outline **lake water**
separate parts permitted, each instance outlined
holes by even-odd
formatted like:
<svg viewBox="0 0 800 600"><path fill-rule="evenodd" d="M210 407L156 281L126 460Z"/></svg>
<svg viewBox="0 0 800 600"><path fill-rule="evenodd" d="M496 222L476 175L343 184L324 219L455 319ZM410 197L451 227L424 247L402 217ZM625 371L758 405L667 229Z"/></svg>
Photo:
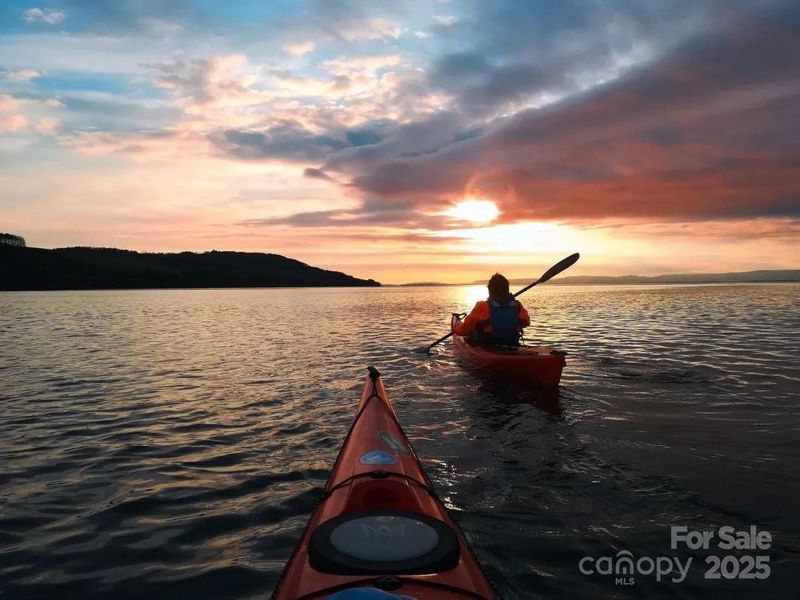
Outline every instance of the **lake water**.
<svg viewBox="0 0 800 600"><path fill-rule="evenodd" d="M541 286L521 298L533 314L529 340L550 343L569 353L560 389L553 393L520 383L491 381L463 368L446 343L431 358L413 351L447 332L449 312L466 310L484 293L480 287L97 291L0 294L0 598L263 598L271 592L317 500L335 455L350 425L367 364L378 366L402 423L428 473L503 598L611 598L798 597L800 590L800 342L800 285L575 287ZM694 559L684 582L638 573L632 586L616 585L613 576L581 574L578 564L585 557L614 556L625 549L635 557ZM702 530L757 528L772 533L773 543L767 551L670 550L670 525ZM768 554L771 575L765 580L705 580L707 556Z"/></svg>

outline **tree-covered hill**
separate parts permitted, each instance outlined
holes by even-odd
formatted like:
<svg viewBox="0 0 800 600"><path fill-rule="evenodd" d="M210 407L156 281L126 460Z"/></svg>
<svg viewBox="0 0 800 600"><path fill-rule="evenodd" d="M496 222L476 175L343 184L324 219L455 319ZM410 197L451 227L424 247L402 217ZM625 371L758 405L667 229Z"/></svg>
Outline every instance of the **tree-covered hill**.
<svg viewBox="0 0 800 600"><path fill-rule="evenodd" d="M339 286L379 286L377 281L356 278L340 272L325 270L276 254L217 251L198 253L189 252L173 253L146 253L108 248L93 248L79 247L52 249L30 248L0 245L0 290L11 290L165 288L230 287L316 287Z"/></svg>

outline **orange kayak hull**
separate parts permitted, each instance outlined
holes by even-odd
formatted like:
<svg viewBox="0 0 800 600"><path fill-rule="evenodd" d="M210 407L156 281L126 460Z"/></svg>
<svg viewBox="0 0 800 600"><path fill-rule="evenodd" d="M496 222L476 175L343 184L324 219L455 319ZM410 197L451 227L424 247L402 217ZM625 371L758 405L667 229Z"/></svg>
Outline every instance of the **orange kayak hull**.
<svg viewBox="0 0 800 600"><path fill-rule="evenodd" d="M529 379L545 385L558 385L566 362L564 354L553 350L548 347L537 347L521 346L513 351L507 351L472 345L468 342L466 337L453 334L453 343L456 353L470 361L474 365L491 373ZM460 321L459 316L453 315L451 323L451 331Z"/></svg>
<svg viewBox="0 0 800 600"><path fill-rule="evenodd" d="M336 460L325 488L324 499L311 517L298 545L288 563L273 597L278 600L321 599L343 590L362 587L380 589L392 594L411 596L420 600L477 598L492 599L496 597L458 528L434 493L410 443L398 422L379 375L372 368L363 389L356 417Z"/></svg>

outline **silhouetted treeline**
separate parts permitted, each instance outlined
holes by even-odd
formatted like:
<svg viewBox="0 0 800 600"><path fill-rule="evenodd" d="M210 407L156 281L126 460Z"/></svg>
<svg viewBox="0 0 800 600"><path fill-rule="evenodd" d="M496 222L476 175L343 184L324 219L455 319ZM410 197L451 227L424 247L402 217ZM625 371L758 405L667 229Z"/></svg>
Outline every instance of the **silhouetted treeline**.
<svg viewBox="0 0 800 600"><path fill-rule="evenodd" d="M360 279L338 272L321 269L276 254L213 251L202 253L142 253L120 249L75 247L50 250L0 245L0 290L107 289L142 288L249 287L314 287L337 286L379 286L377 281Z"/></svg>
<svg viewBox="0 0 800 600"><path fill-rule="evenodd" d="M8 233L0 233L0 244L5 244L15 246L26 246L25 240L20 236Z"/></svg>

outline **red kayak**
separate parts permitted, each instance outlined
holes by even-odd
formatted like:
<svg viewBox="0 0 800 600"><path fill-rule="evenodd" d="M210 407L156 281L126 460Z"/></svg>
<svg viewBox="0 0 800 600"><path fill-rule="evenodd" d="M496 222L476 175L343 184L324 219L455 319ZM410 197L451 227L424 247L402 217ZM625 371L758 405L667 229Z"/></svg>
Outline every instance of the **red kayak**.
<svg viewBox="0 0 800 600"><path fill-rule="evenodd" d="M461 355L467 358L478 366L494 373L528 378L547 385L558 385L566 361L563 353L546 346L533 347L529 346L520 346L516 348L494 348L474 345L469 343L465 336L453 335L455 349ZM452 331L460 321L460 315L453 314L451 322Z"/></svg>
<svg viewBox="0 0 800 600"><path fill-rule="evenodd" d="M432 490L431 485L396 417L377 370L370 366L355 419L336 460L324 491L324 498L311 517L299 543L289 561L273 596L277 600L293 599L411 597L419 600L492 599L496 597L458 528Z"/></svg>

